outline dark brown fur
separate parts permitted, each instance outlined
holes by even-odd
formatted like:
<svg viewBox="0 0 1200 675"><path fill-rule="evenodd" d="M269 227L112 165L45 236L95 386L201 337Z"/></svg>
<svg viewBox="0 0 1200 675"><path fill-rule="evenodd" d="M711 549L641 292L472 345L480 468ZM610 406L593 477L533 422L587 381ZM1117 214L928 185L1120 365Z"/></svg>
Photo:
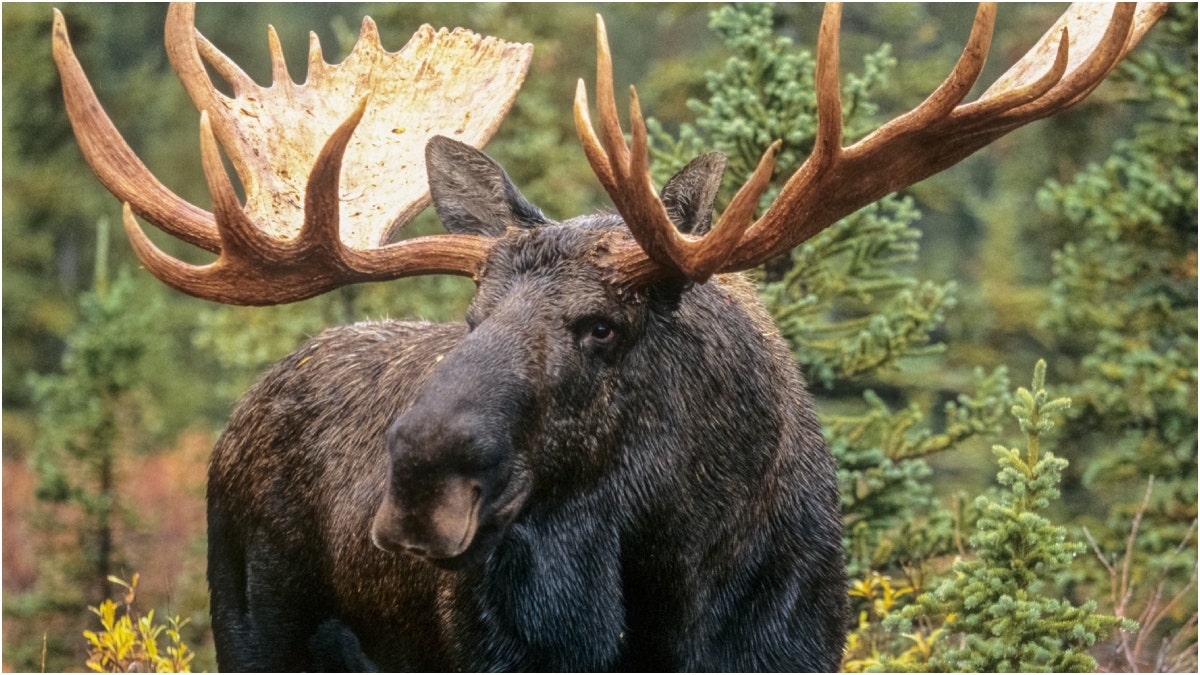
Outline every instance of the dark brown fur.
<svg viewBox="0 0 1200 675"><path fill-rule="evenodd" d="M435 203L449 229L498 236L465 325L381 322L332 329L311 340L268 372L240 403L213 455L209 483L210 565L214 630L221 669L364 668L374 664L389 670L834 670L839 664L847 617L839 505L834 469L810 399L786 347L746 280L733 275L696 286L671 281L630 294L607 283L603 252L612 238L628 236L616 216L594 216L553 224L527 203L486 156L436 140L428 158ZM711 184L711 161L674 181L663 196L684 193L673 214L685 228L706 225L712 195L692 198ZM462 523L470 536L456 544ZM478 499L467 509L462 494Z"/></svg>

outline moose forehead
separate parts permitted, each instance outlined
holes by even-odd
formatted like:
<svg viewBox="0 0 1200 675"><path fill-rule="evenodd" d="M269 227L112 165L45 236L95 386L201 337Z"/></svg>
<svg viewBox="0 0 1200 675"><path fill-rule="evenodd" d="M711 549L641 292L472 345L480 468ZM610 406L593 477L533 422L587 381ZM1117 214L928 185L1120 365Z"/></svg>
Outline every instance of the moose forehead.
<svg viewBox="0 0 1200 675"><path fill-rule="evenodd" d="M585 302L608 305L615 309L619 305L633 306L639 304L637 299L621 292L609 282L610 270L606 263L606 255L615 243L632 239L619 216L603 214L576 218L560 223L552 223L529 229L510 228L493 246L479 281L475 305L488 304L514 292L556 298L571 298L576 305Z"/></svg>
<svg viewBox="0 0 1200 675"><path fill-rule="evenodd" d="M619 216L603 214L576 218L560 223L551 223L527 229L511 228L498 240L490 253L480 281L481 288L491 282L517 279L553 279L559 281L575 280L602 283L606 271L605 256L616 241L631 239Z"/></svg>

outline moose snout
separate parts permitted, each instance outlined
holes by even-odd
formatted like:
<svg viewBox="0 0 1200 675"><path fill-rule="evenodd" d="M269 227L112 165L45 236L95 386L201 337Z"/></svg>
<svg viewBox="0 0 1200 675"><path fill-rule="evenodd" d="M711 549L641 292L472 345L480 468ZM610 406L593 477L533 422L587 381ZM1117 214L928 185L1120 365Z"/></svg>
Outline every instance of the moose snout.
<svg viewBox="0 0 1200 675"><path fill-rule="evenodd" d="M483 488L477 480L460 476L449 476L441 479L407 499L398 500L394 494L386 495L376 514L372 529L372 540L377 547L390 552L405 552L422 557L434 559L453 558L463 553L472 543L478 530Z"/></svg>
<svg viewBox="0 0 1200 675"><path fill-rule="evenodd" d="M520 371L518 353L503 341L503 333L483 326L474 331L440 361L412 403L392 421L385 438L390 468L388 484L372 525L372 540L383 550L411 553L435 562L440 567L457 568L486 558L505 534L529 492L529 482L516 456L518 430L533 401ZM480 382L481 373L487 373L487 383Z"/></svg>
<svg viewBox="0 0 1200 675"><path fill-rule="evenodd" d="M435 561L443 561L461 556L479 540L481 528L486 529L498 495L504 491L507 459L512 455L512 445L502 425L490 424L487 416L460 405L449 405L436 399L420 401L396 419L389 430L386 439L391 465L389 483L372 524L372 540L377 547L392 552L404 552Z"/></svg>

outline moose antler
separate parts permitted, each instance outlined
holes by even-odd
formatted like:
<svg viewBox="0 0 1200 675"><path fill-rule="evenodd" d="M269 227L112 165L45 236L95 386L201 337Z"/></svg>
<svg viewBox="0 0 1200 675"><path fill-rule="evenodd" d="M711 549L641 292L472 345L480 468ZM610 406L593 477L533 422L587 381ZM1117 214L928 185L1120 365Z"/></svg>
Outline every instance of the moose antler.
<svg viewBox="0 0 1200 675"><path fill-rule="evenodd" d="M805 241L842 218L896 190L911 185L958 162L1008 132L1071 106L1092 91L1166 10L1166 3L1123 3L1115 7L1083 3L1072 5L1040 41L975 102L961 104L981 72L989 48L996 9L995 3L981 3L964 52L947 79L925 101L849 147L842 147L842 122L838 66L841 7L839 3L827 3L819 31L816 73L818 125L813 153L784 186L776 200L757 221L752 221L754 209L769 180L779 141L768 148L759 165L708 234L699 239L678 233L654 190L648 170L647 136L636 94L631 86L632 149L627 145L617 117L607 37L603 22L597 15L597 90L600 131L598 137L589 119L586 87L580 79L575 100L576 127L589 162L638 244L619 247L610 254L614 279L633 286L662 275L681 275L700 283L716 273L748 270Z"/></svg>
<svg viewBox="0 0 1200 675"><path fill-rule="evenodd" d="M345 284L435 273L475 276L490 244L482 238L450 235L417 238L386 245L393 235L429 202L423 155L425 140L440 133L479 146L490 138L509 109L528 69L533 48L457 29L451 32L423 26L399 53L383 50L374 22L365 18L357 45L340 65L326 64L315 34L311 35L307 81L299 86L290 79L274 29L268 31L274 83L261 88L194 28L194 3L172 4L165 27L168 57L199 110L202 162L214 205L212 214L190 204L161 184L135 155L101 107L72 50L61 13L54 11L53 54L62 78L67 111L83 153L104 186L125 203L124 222L132 244L146 268L170 286L196 296L232 304L276 304L308 298ZM221 255L205 267L185 264L164 254L142 233L135 214L178 238ZM223 166L219 147L227 152L247 193L243 207ZM233 98L217 91L206 73L206 62L232 86Z"/></svg>

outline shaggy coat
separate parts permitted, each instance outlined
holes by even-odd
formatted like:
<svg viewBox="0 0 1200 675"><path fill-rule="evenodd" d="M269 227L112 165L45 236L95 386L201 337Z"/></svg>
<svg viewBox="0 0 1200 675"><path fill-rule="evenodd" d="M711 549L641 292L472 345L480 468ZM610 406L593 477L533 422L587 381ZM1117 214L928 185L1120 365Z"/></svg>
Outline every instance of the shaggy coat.
<svg viewBox="0 0 1200 675"><path fill-rule="evenodd" d="M839 666L848 616L839 504L834 468L809 395L787 348L748 282L735 274L697 285L672 280L632 291L611 281L604 253L628 232L616 215L585 216L556 224L524 199L499 167L482 153L447 139L433 139L426 155L435 207L449 231L497 237L464 324L385 321L331 329L310 340L264 375L239 403L212 456L209 479L209 575L218 663L222 670L580 670L833 671ZM705 229L723 163L709 156L691 165L662 190L675 221L685 232Z"/></svg>

